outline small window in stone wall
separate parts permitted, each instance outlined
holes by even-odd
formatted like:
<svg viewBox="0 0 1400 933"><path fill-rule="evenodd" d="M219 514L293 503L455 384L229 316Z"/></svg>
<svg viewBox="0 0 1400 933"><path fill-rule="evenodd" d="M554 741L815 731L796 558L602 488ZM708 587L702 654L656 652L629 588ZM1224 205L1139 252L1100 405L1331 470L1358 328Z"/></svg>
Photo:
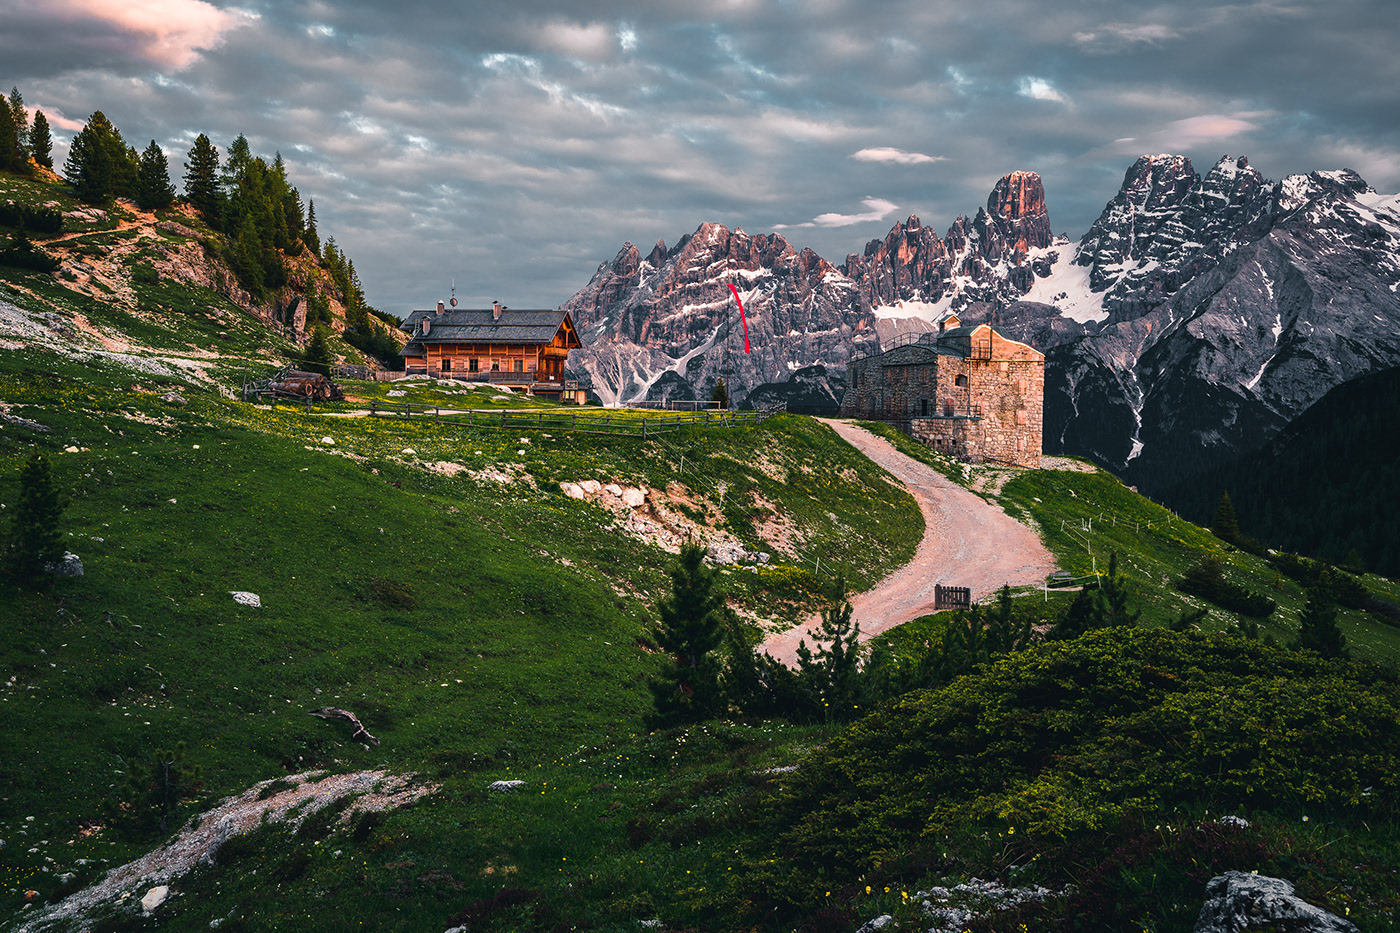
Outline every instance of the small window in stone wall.
<svg viewBox="0 0 1400 933"><path fill-rule="evenodd" d="M928 399L920 399L920 414L923 416L927 416L929 412L929 403Z"/></svg>
<svg viewBox="0 0 1400 933"><path fill-rule="evenodd" d="M1017 410L1016 415L1016 425L1025 425L1027 422L1027 412L1024 410Z"/></svg>
<svg viewBox="0 0 1400 933"><path fill-rule="evenodd" d="M959 387L964 387L968 385L969 380L966 374L960 374L955 377L955 385Z"/></svg>

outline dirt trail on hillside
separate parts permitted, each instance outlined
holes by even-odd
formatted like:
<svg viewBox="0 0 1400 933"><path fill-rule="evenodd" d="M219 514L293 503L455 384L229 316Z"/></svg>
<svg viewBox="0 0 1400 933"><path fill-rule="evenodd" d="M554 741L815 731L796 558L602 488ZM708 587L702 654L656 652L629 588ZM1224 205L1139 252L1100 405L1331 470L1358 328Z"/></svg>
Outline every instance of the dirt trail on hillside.
<svg viewBox="0 0 1400 933"><path fill-rule="evenodd" d="M1039 584L1057 568L1052 554L1044 547L1036 532L973 493L951 482L937 471L901 453L888 442L851 423L820 418L856 448L903 483L918 503L925 520L925 531L912 560L867 591L851 597L854 620L860 624L862 641L933 611L935 584L970 587L975 602L1007 584L1015 585ZM760 649L789 665L795 663L797 644L804 638L811 642L810 631L820 623L817 617L800 626L767 638Z"/></svg>

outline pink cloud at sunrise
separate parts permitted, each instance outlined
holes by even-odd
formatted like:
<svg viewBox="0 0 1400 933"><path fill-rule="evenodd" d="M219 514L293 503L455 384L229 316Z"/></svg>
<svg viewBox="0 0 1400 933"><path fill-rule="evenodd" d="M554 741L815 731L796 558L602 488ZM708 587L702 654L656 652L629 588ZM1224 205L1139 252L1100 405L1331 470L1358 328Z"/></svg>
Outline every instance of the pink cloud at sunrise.
<svg viewBox="0 0 1400 933"><path fill-rule="evenodd" d="M154 64L178 70L188 67L198 59L200 51L217 47L227 32L249 21L253 16L247 13L222 10L203 0L48 0L45 11L48 17L68 22L106 23L118 34L117 44L127 45L130 52Z"/></svg>

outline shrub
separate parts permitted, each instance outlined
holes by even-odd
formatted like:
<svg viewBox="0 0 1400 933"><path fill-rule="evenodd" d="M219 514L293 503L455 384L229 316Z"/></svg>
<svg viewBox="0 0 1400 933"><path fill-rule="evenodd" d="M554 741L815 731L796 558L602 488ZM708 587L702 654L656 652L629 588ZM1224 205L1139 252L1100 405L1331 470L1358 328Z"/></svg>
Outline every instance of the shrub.
<svg viewBox="0 0 1400 933"><path fill-rule="evenodd" d="M38 234L54 235L62 232L63 220L61 212L53 208L37 207L9 202L0 204L0 225L17 227L21 227Z"/></svg>
<svg viewBox="0 0 1400 933"><path fill-rule="evenodd" d="M1400 687L1395 676L1371 668L1330 666L1317 658L1234 638L1121 627L1096 631L1070 642L1048 643L1002 657L990 669L966 675L941 690L915 693L873 713L805 762L766 809L760 830L774 833L776 846L792 855L794 884L809 883L816 872L856 874L979 824L1050 842L1100 831L1123 820L1185 806L1314 806L1387 812L1400 788ZM1364 753L1337 755L1337 749L1364 749Z"/></svg>
<svg viewBox="0 0 1400 933"><path fill-rule="evenodd" d="M31 242L28 237L25 229L22 224L17 229L10 245L0 252L0 265L22 268L45 273L53 273L59 268L60 262L48 253Z"/></svg>
<svg viewBox="0 0 1400 933"><path fill-rule="evenodd" d="M47 565L60 559L64 553L58 524L65 505L54 484L49 460L37 451L30 455L21 471L18 503L11 516L11 532L4 551L6 570L20 585L34 587L41 585L47 578Z"/></svg>
<svg viewBox="0 0 1400 933"><path fill-rule="evenodd" d="M1224 564L1218 556L1207 554L1191 567L1177 582L1178 589L1189 594L1198 596L1228 610L1252 617L1263 618L1272 614L1278 605L1273 599L1254 592L1226 578Z"/></svg>

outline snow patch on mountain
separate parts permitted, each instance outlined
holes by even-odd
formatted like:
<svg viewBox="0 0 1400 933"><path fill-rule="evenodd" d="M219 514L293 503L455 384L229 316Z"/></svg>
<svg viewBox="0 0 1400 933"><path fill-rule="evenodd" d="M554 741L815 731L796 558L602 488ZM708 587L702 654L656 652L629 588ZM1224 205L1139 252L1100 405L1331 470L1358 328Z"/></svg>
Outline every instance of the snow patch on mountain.
<svg viewBox="0 0 1400 933"><path fill-rule="evenodd" d="M1074 256L1078 253L1079 243L1075 242L1052 251L1057 254L1050 265L1050 275L1036 279L1030 290L1022 296L1022 300L1052 305L1059 309L1062 315L1081 324L1104 321L1109 315L1103 308L1104 291L1095 292L1091 285L1092 267L1074 263Z"/></svg>

